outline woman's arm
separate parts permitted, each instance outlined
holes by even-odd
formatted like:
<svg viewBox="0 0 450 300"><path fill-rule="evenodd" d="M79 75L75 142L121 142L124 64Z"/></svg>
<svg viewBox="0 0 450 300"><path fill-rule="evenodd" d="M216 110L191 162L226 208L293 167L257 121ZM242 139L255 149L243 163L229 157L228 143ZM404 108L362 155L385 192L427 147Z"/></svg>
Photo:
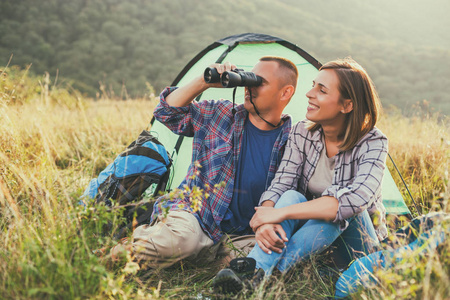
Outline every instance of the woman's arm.
<svg viewBox="0 0 450 300"><path fill-rule="evenodd" d="M332 196L339 200L339 205L337 214L333 222L339 222L343 225L347 219L363 211L371 206L378 197L380 199L381 188L384 172L387 153L387 139L379 130L375 129L369 133L364 141L358 144L353 151L356 152L353 157L354 163L350 162L342 172L341 177L352 177L347 185L333 185L323 192L322 196ZM351 168L355 169L355 174L350 174Z"/></svg>
<svg viewBox="0 0 450 300"><path fill-rule="evenodd" d="M255 232L255 237L256 241L260 247L263 251L269 254L273 251L279 253L281 253L285 245L284 243L288 241L284 230L280 224L265 224L265 226L261 226L257 228L254 232ZM266 201L262 203L262 207L271 208L276 204L271 201Z"/></svg>
<svg viewBox="0 0 450 300"><path fill-rule="evenodd" d="M324 196L309 201L281 208L260 207L256 207L256 212L250 221L250 225L255 232L261 225L268 224L277 224L289 219L317 219L327 221L333 221L336 217L338 206L338 201L336 198L328 196Z"/></svg>
<svg viewBox="0 0 450 300"><path fill-rule="evenodd" d="M302 167L305 154L303 151L303 147L304 139L303 135L307 133L307 131L304 127L304 123L298 122L292 129L289 135L286 145L282 160L274 177L269 188L261 196L259 204L262 205L265 201L269 200L276 203L283 193L289 190L296 190Z"/></svg>

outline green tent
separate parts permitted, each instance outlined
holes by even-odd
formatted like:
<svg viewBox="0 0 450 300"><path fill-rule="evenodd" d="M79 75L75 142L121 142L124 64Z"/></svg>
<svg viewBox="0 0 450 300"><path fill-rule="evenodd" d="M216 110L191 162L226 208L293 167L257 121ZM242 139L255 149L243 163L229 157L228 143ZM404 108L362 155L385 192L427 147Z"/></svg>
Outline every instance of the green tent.
<svg viewBox="0 0 450 300"><path fill-rule="evenodd" d="M300 48L289 42L279 38L267 35L250 33L245 33L224 38L208 46L189 62L173 82L171 86L181 86L187 83L193 78L203 73L204 69L211 64L229 61L245 71L250 71L263 55L274 55L284 57L295 63L299 72L299 78L296 93L284 112L292 115L294 124L305 118L307 103L306 93L310 88L313 80L316 76L321 65L318 61ZM166 189L177 188L185 176L191 162L192 152L192 139L175 135L159 122L152 119L152 132L156 134L167 150L171 153L174 162L171 179ZM404 201L387 167L383 182L383 198L388 214L411 214ZM233 89L209 89L195 100L206 99L232 99ZM236 103L241 103L244 96L244 88L238 88L236 92Z"/></svg>

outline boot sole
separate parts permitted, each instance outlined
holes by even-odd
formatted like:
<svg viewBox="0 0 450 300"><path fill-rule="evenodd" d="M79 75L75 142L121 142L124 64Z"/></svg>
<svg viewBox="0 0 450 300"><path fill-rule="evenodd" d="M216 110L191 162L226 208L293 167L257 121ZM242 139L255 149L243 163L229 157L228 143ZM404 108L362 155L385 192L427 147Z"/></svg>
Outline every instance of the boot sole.
<svg viewBox="0 0 450 300"><path fill-rule="evenodd" d="M242 281L232 270L228 269L222 269L217 275L214 279L212 284L215 292L223 293L228 294L237 294L243 289L244 285Z"/></svg>

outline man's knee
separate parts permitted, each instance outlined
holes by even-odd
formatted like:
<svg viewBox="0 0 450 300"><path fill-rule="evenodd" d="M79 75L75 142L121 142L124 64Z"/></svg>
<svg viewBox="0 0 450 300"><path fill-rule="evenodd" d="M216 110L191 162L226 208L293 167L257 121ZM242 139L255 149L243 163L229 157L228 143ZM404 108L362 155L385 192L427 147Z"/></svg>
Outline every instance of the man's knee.
<svg viewBox="0 0 450 300"><path fill-rule="evenodd" d="M284 193L283 194L279 199L275 205L276 208L280 208L300 203L304 202L308 201L307 200L304 195L303 195L297 191L293 190L289 190Z"/></svg>
<svg viewBox="0 0 450 300"><path fill-rule="evenodd" d="M203 232L196 218L191 214L187 212L177 212L170 212L165 221L159 220L153 225L146 225L138 227L133 234L133 251L135 256L138 260L159 262L163 264L170 261L177 261L197 254L205 247L212 245L213 242Z"/></svg>

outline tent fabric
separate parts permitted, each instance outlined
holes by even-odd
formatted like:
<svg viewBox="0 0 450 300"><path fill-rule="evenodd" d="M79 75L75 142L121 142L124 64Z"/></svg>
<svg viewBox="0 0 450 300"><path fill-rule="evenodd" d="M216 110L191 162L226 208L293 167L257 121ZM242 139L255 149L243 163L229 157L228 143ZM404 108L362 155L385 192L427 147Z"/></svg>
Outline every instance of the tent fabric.
<svg viewBox="0 0 450 300"><path fill-rule="evenodd" d="M316 59L297 46L280 38L262 34L250 33L245 33L224 38L211 44L194 57L183 69L173 81L172 86L183 86L196 77L203 73L204 69L213 63L221 63L227 61L246 71L250 71L262 56L269 55L285 57L290 60L298 67L299 77L297 85L297 91L284 111L292 116L294 123L303 120L306 114L307 100L305 94L311 87L312 82L315 78L321 65ZM173 163L172 178L167 186L168 190L178 187L186 175L192 159L192 138L175 135L161 123L153 119L151 130L172 155ZM383 184L383 198L388 214L411 214L389 171L386 169ZM204 99L232 99L233 89L215 88L207 90L196 98L197 101ZM242 103L244 98L244 88L238 88L236 92L236 103Z"/></svg>
<svg viewBox="0 0 450 300"><path fill-rule="evenodd" d="M245 33L236 35L226 37L216 42L219 43L224 44L230 46L231 46L237 43L243 43L248 42L252 43L254 42L258 43L267 42L281 42L285 41L280 38L268 35L255 33Z"/></svg>

